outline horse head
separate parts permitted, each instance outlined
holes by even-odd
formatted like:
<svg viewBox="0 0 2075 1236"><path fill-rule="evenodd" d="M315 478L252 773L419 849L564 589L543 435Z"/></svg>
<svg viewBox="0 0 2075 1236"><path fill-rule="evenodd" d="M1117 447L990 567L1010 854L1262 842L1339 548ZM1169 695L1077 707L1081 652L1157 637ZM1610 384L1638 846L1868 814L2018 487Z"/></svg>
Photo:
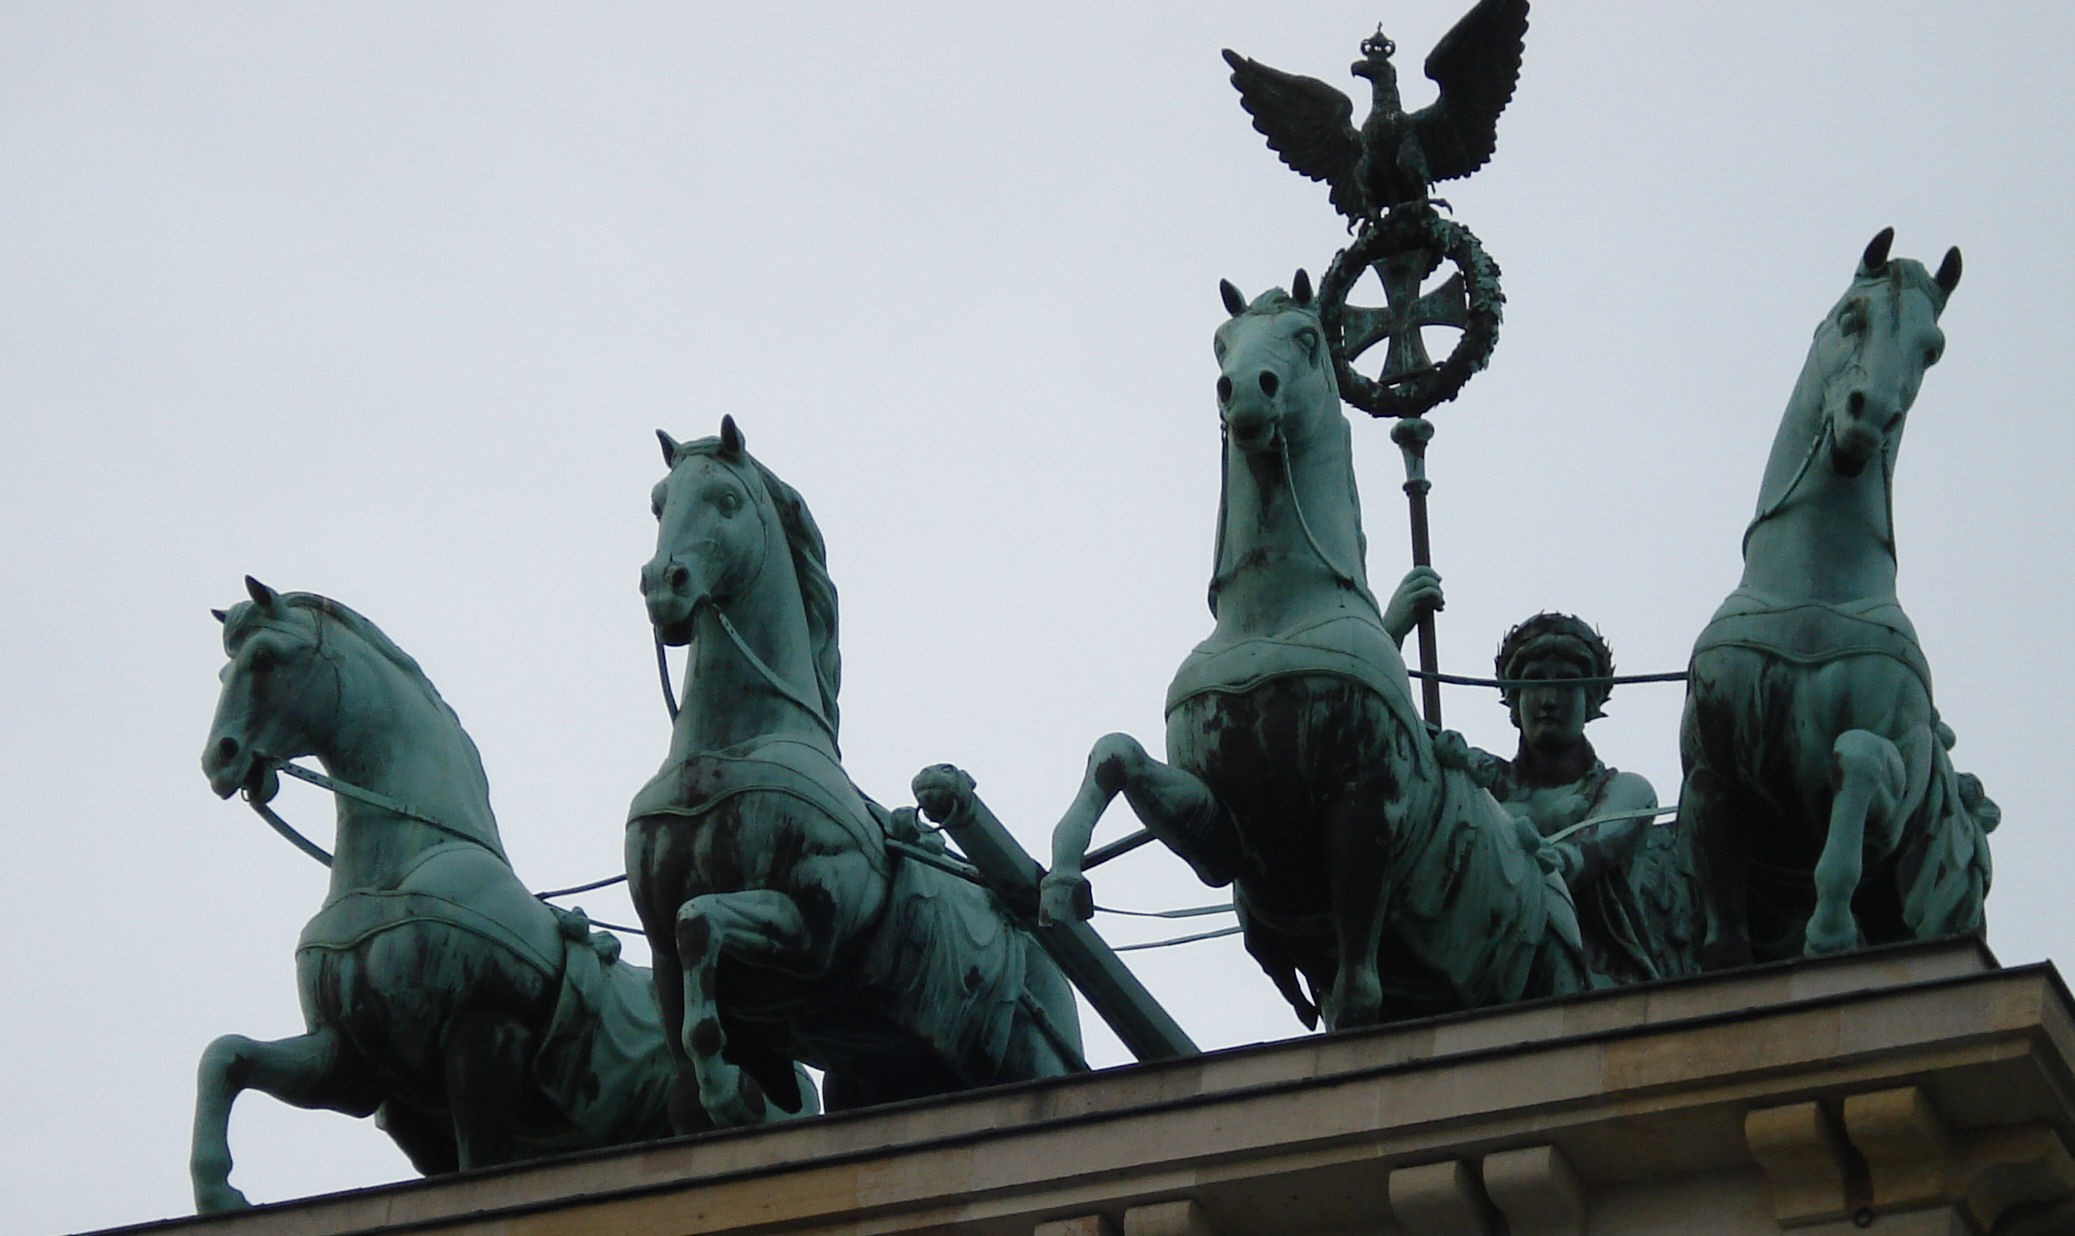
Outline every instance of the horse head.
<svg viewBox="0 0 2075 1236"><path fill-rule="evenodd" d="M680 443L659 429L658 433L669 474L652 490L652 508L659 525L656 553L641 571L641 588L652 624L662 642L675 646L690 642L693 618L700 604L725 601L757 580L766 566L778 522L771 497L731 417L724 417L718 437Z"/></svg>
<svg viewBox="0 0 2075 1236"><path fill-rule="evenodd" d="M1876 235L1865 250L1849 289L1817 328L1804 380L1820 383L1817 432L1828 432L1830 469L1842 476L1856 476L1871 459L1895 447L1926 370L1941 357L1945 341L1937 321L1962 272L1959 249L1950 249L1934 276L1915 260L1888 256L1894 233L1890 227Z"/></svg>
<svg viewBox="0 0 2075 1236"><path fill-rule="evenodd" d="M339 713L340 675L322 672L332 655L325 645L323 621L317 610L297 603L301 594L281 595L249 576L245 578L249 598L226 611L213 611L223 626L223 646L230 661L219 674L222 686L202 759L203 770L213 791L224 798L243 788L260 801L271 799L279 783L267 759L288 760L316 751Z"/></svg>
<svg viewBox="0 0 2075 1236"><path fill-rule="evenodd" d="M677 647L692 642L699 613L710 606L727 638L744 650L759 676L801 680L793 685L770 684L800 705L834 736L840 680L836 590L827 572L824 540L801 495L748 453L732 417L724 417L718 437L682 443L658 430L669 474L652 491L652 508L659 523L657 550L641 571L641 589L658 640Z"/></svg>
<svg viewBox="0 0 2075 1236"><path fill-rule="evenodd" d="M1340 415L1338 389L1308 274L1299 270L1288 293L1274 288L1248 302L1229 281L1219 287L1230 318L1214 335L1214 352L1220 364L1217 392L1221 421L1230 444L1247 454L1280 449L1308 438L1327 418Z"/></svg>

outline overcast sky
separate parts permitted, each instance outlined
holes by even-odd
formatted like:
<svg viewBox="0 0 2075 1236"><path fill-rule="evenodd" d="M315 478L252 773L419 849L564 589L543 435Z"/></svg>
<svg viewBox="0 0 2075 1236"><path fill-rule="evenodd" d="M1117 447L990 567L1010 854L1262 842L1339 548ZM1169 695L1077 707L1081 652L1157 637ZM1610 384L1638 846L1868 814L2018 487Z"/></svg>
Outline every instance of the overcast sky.
<svg viewBox="0 0 2075 1236"><path fill-rule="evenodd" d="M183 1214L194 1060L213 1035L298 1033L292 944L324 892L324 872L207 790L197 766L223 658L209 609L239 599L241 575L331 595L363 611L422 662L482 747L510 854L535 888L617 871L625 804L657 766L667 735L635 573L651 551L656 426L699 437L732 412L755 453L806 494L825 532L842 606L844 751L860 786L894 804L923 764L960 762L1027 845L1040 853L1095 737L1122 728L1158 747L1165 682L1210 621L1203 605L1218 488L1212 337L1222 276L1251 293L1327 264L1345 236L1321 189L1280 168L1238 109L1220 47L1349 87L1359 39L1387 20L1415 106L1431 96L1413 67L1465 3L1373 3L620 7L7 4L0 15L0 763L0 853L19 929L0 963L0 1192L19 1231L73 1230ZM1503 268L1508 317L1492 368L1434 417L1434 549L1451 597L1438 634L1445 669L1484 674L1503 628L1544 607L1577 612L1603 628L1625 672L1674 670L1738 573L1737 542L1805 343L1877 228L1929 263L1957 243L1967 262L1896 476L1902 584L1967 767L2004 807L1990 942L2006 963L2072 955L2062 735L2075 688L2067 518L2071 155L2075 10L2062 4L1543 4L1493 164L1443 191ZM234 1180L262 1202L400 1178L410 1169L372 1125L250 1097L237 1111ZM1135 966L1201 1044L1221 1047L1297 1033L1294 1017L1231 940L1136 955ZM1627 687L1592 731L1604 757L1677 794L1677 687ZM1408 562L1398 459L1383 424L1355 425L1374 577L1384 589ZM1215 901L1174 859L1148 851L1097 873L1104 904L1153 908ZM1480 745L1510 750L1513 735L1489 693L1451 688L1446 719ZM330 803L294 785L280 809L328 841ZM631 916L622 894L581 899L600 918ZM1126 1059L1087 1017L1095 1060ZM1166 933L1106 918L1118 942Z"/></svg>

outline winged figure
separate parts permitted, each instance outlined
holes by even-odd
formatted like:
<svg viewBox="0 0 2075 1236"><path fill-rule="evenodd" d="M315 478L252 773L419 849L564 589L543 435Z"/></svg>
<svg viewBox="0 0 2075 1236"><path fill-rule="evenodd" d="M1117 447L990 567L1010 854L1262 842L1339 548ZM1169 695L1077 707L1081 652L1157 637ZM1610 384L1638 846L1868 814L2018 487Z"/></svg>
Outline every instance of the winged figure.
<svg viewBox="0 0 2075 1236"><path fill-rule="evenodd" d="M1423 67L1441 91L1435 103L1409 115L1401 104L1393 57L1396 45L1379 30L1361 44L1363 56L1350 71L1372 82L1372 109L1358 130L1352 122L1353 104L1346 94L1318 79L1283 72L1226 49L1223 54L1233 70L1231 80L1256 128L1288 167L1331 186L1331 202L1354 226L1400 204L1426 201L1432 183L1473 173L1490 159L1496 144L1496 123L1518 83L1529 0L1480 0L1432 50Z"/></svg>

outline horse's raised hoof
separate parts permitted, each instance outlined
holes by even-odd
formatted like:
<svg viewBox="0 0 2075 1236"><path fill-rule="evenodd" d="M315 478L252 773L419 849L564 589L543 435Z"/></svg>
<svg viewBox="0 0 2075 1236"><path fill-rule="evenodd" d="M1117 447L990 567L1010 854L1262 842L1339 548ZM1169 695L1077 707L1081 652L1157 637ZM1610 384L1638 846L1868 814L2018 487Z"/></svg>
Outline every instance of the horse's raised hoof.
<svg viewBox="0 0 2075 1236"><path fill-rule="evenodd" d="M1086 921L1092 918L1094 911L1091 884L1081 873L1049 873L1042 880L1040 886L1039 921L1041 926Z"/></svg>

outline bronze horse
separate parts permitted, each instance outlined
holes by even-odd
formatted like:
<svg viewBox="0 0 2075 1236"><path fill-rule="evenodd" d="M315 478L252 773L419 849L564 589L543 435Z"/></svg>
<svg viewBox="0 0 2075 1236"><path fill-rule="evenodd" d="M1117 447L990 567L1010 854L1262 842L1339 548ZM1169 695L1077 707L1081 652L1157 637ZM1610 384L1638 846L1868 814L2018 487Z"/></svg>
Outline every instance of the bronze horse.
<svg viewBox="0 0 2075 1236"><path fill-rule="evenodd" d="M1098 818L1120 792L1149 831L1212 885L1232 884L1247 947L1306 1023L1342 1027L1577 990L1588 984L1570 894L1496 803L1461 767L1445 767L1411 699L1399 645L1423 606L1439 603L1439 577L1416 568L1383 608L1368 588L1350 434L1308 279L1299 271L1292 293L1272 289L1249 304L1229 283L1222 286L1229 319L1215 333L1224 463L1210 601L1216 629L1183 663L1167 692L1166 764L1123 733L1096 742L1079 792L1056 829L1043 909L1051 918L1086 917L1090 907L1080 867Z"/></svg>
<svg viewBox="0 0 2075 1236"><path fill-rule="evenodd" d="M671 1135L667 1101L674 1077L647 972L618 960L618 940L535 898L514 873L502 847L477 748L416 662L359 613L314 593L278 593L248 578L249 599L220 614L228 662L202 762L210 786L222 797L243 790L265 798L278 786L273 762L314 754L329 774L363 792L337 799L337 839L325 905L303 930L296 952L297 984L308 1032L269 1043L229 1034L210 1043L201 1060L190 1161L196 1203L204 1213L248 1204L229 1180L228 1120L237 1094L255 1088L294 1105L375 1117L420 1171L429 1174Z"/></svg>
<svg viewBox="0 0 2075 1236"><path fill-rule="evenodd" d="M836 593L825 566L822 538L801 496L748 454L731 418L718 437L682 444L660 434L669 474L653 491L659 544L641 579L649 614L661 642L692 647L687 686L663 767L630 807L625 846L630 887L656 959L657 990L679 1068L710 1116L726 1126L761 1118L771 1106L795 1109L794 1060L825 1069L824 1098L831 1111L1084 1069L1072 991L1050 958L983 889L903 853L890 842L889 817L848 781L837 751Z"/></svg>
<svg viewBox="0 0 2075 1236"><path fill-rule="evenodd" d="M1781 421L1744 542L1744 575L1695 643L1681 733L1681 827L1693 829L1707 866L1708 927L1702 962L1710 968L1983 930L1990 865L1985 835L1999 814L1972 776L1956 773L1947 753L1954 739L1933 705L1930 670L1897 595L1891 482L1901 436L1924 374L1944 350L1938 320L1961 275L1960 252L1951 249L1934 276L1915 260L1890 257L1890 228L1870 242L1844 295L1820 324Z"/></svg>

